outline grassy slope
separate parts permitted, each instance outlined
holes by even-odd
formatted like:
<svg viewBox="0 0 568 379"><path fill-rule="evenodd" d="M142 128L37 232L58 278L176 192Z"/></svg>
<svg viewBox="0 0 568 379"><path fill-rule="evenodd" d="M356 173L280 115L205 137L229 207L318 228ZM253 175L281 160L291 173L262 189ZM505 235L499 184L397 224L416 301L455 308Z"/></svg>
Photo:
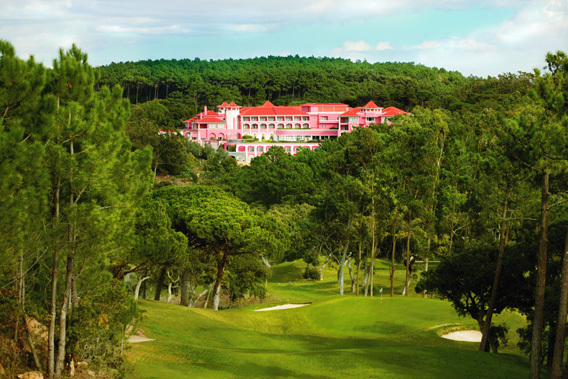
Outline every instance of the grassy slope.
<svg viewBox="0 0 568 379"><path fill-rule="evenodd" d="M342 297L337 295L337 284L333 282L334 270L327 271L323 282L300 281L297 275L302 269L298 263L287 263L276 268L269 290L271 295L285 302L314 302L306 307L278 311L254 312L252 306L215 312L210 310L186 308L143 300L140 305L147 310L147 319L143 326L147 336L157 340L133 346L128 356L134 370L129 376L139 378L230 377L361 377L399 378L404 377L437 378L524 377L529 373L526 359L517 355L513 345L505 354L494 355L477 352L475 343L449 341L439 337L446 323L458 328L475 326L473 321L458 318L448 303L439 300L423 299L414 294L410 297L357 298L351 294ZM500 321L510 325L512 332L525 321L518 314L511 313L500 316ZM387 289L385 272L379 270L376 280ZM262 304L253 307L260 308L270 306Z"/></svg>

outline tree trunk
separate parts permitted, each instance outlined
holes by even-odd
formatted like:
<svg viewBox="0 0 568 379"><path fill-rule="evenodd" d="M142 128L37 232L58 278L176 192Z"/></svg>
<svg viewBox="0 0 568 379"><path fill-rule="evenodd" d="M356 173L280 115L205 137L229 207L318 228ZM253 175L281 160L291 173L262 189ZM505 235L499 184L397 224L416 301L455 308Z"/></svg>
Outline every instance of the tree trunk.
<svg viewBox="0 0 568 379"><path fill-rule="evenodd" d="M189 268L184 268L182 271L181 275L180 284L180 305L184 306L188 306L189 304L188 288L189 284L188 280L189 274Z"/></svg>
<svg viewBox="0 0 568 379"><path fill-rule="evenodd" d="M48 377L52 379L55 375L55 329L57 297L57 284L58 262L58 250L57 241L54 242L52 257L52 272L51 295L50 320L48 332ZM59 176L56 181L54 196L54 228L58 227L59 218L60 196L60 191L61 179Z"/></svg>
<svg viewBox="0 0 568 379"><path fill-rule="evenodd" d="M140 297L145 300L146 298L147 282L145 281L143 281L141 286L140 289ZM145 277L147 276L148 270L146 270L148 269L144 270L144 274L141 276Z"/></svg>
<svg viewBox="0 0 568 379"><path fill-rule="evenodd" d="M370 281L369 286L370 284L370 297L374 297L374 264L376 253L376 242L375 237L376 239L375 226L375 200L373 194L371 197L372 204L371 209L371 231L372 237L371 254L370 273L371 271ZM371 190L372 194L374 193L374 176L371 185Z"/></svg>
<svg viewBox="0 0 568 379"><path fill-rule="evenodd" d="M550 169L546 168L543 176L540 229L540 240L538 257L537 278L537 284L535 292L535 307L531 348L530 369L530 379L536 379L540 378L540 372L542 349L543 319L544 317L544 302L546 275L547 252L548 234L549 193L549 183Z"/></svg>
<svg viewBox="0 0 568 379"><path fill-rule="evenodd" d="M479 329L480 331L484 329L485 322L484 321L484 316L480 316L477 320L479 327ZM491 343L490 339L486 347L486 352L489 352L489 346Z"/></svg>
<svg viewBox="0 0 568 379"><path fill-rule="evenodd" d="M403 290L404 294L404 296L408 296L408 292L407 288L410 280L410 251L411 229L411 224L412 220L411 209L409 209L408 227L407 236L406 262L406 274L405 285Z"/></svg>
<svg viewBox="0 0 568 379"><path fill-rule="evenodd" d="M206 287L204 291L203 291L197 296L193 299L191 300L189 306L192 307L199 301L199 299L209 292L212 287L213 283ZM207 304L205 304L204 307L205 309ZM193 288L193 293L195 290L195 288Z"/></svg>
<svg viewBox="0 0 568 379"><path fill-rule="evenodd" d="M362 250L362 242L360 238L359 244L359 248L357 264L356 279L356 296L359 296L359 291L360 293L359 287L360 283L359 279L361 262Z"/></svg>
<svg viewBox="0 0 568 379"><path fill-rule="evenodd" d="M139 278L137 284L135 288L134 296L134 300L138 300L139 296L140 289L142 285L145 280L150 279L150 276L147 276L143 278Z"/></svg>
<svg viewBox="0 0 568 379"><path fill-rule="evenodd" d="M220 260L218 258L218 267L217 276L214 288L213 309L217 311L218 309L220 300L221 284L224 269L228 255L228 253L224 252Z"/></svg>
<svg viewBox="0 0 568 379"><path fill-rule="evenodd" d="M397 222L401 204L399 203L396 210L395 217L393 225L393 230L392 237L393 241L391 258L391 262L390 283L391 281L390 296L393 297L394 295L394 283L395 261L396 239L396 230Z"/></svg>
<svg viewBox="0 0 568 379"><path fill-rule="evenodd" d="M364 269L364 276L362 286L363 284L364 292L364 296L367 297L368 295L369 284L368 283L368 276L369 266L367 262L365 262Z"/></svg>
<svg viewBox="0 0 568 379"><path fill-rule="evenodd" d="M168 289L168 295L166 303L170 303L172 296L172 289L177 287L178 286L174 287L174 284L178 282L180 279L179 275L178 278L175 280L172 278L169 271L167 271L167 275L169 280Z"/></svg>
<svg viewBox="0 0 568 379"><path fill-rule="evenodd" d="M318 272L319 270L320 281L323 281L323 271L326 265L329 261L331 258L331 254L329 254L328 256L327 254L326 260L323 264L319 269Z"/></svg>
<svg viewBox="0 0 568 379"><path fill-rule="evenodd" d="M353 270L351 266L351 262L352 258L349 258L347 262L349 273L351 280L351 292L354 292L355 290L355 278L353 274Z"/></svg>
<svg viewBox="0 0 568 379"><path fill-rule="evenodd" d="M71 291L74 260L74 255L70 251L67 261L66 284L64 293L63 302L61 306L59 328L59 340L58 351L55 369L55 376L60 377L63 370L66 348L66 327L67 313L71 296Z"/></svg>
<svg viewBox="0 0 568 379"><path fill-rule="evenodd" d="M563 362L566 328L566 324L568 309L568 229L565 240L564 256L563 260L561 282L561 293L559 302L559 306L557 326L552 363L551 375L551 379L558 379L562 378L563 368Z"/></svg>
<svg viewBox="0 0 568 379"><path fill-rule="evenodd" d="M509 187L508 185L507 187L501 224L500 243L498 255L496 271L495 274L490 298L485 318L484 328L482 331L482 339L480 344L479 351L486 351L491 323L492 321L493 310L495 306L500 277L502 269L502 258L506 243L506 230L507 226L506 221L506 216L508 209Z"/></svg>
<svg viewBox="0 0 568 379"><path fill-rule="evenodd" d="M162 268L159 275L156 285L156 289L155 293L154 300L159 301L160 301L160 297L163 285L165 280L166 272L166 268Z"/></svg>
<svg viewBox="0 0 568 379"><path fill-rule="evenodd" d="M350 238L351 222L352 222L351 217L350 217L347 224L347 239L344 247L340 264L339 281L340 279L340 295L344 295L344 271L346 260L347 254L349 247L350 242Z"/></svg>
<svg viewBox="0 0 568 379"><path fill-rule="evenodd" d="M424 271L427 272L428 272L429 260L429 258L425 258L425 267ZM423 298L427 298L428 297L427 292L427 290L424 290L423 293Z"/></svg>

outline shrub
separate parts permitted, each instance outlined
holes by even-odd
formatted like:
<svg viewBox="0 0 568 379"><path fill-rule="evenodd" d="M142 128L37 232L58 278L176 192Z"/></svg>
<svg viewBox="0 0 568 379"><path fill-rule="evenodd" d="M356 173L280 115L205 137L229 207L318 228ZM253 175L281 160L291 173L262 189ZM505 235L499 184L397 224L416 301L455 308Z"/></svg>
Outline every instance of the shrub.
<svg viewBox="0 0 568 379"><path fill-rule="evenodd" d="M303 275L303 279L319 280L320 276L318 269L314 267L307 267Z"/></svg>

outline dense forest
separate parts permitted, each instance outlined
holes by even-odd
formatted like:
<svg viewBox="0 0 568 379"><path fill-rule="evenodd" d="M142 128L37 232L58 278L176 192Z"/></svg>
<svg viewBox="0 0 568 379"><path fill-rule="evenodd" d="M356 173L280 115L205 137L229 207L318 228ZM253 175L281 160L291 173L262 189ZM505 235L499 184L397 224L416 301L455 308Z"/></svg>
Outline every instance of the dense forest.
<svg viewBox="0 0 568 379"><path fill-rule="evenodd" d="M88 64L86 55L76 47L61 53L51 68L18 58L9 42L0 42L0 262L0 368L10 375L32 369L46 372L49 378L66 376L78 362L85 362L102 376L124 375L123 340L142 318L135 301L140 297L220 310L266 295L266 281L275 262L304 260L306 280L319 280L326 264L337 269L338 292L345 296L377 296L373 280L377 258L390 261L390 296L394 296L395 268L405 265L405 295L411 290L448 299L459 314L474 319L484 334L479 350L488 352L510 330L492 323L492 316L510 308L525 314L529 323L521 332L524 350L531 356L531 377L538 378L541 364L551 365L554 378L562 377L568 300L568 59L564 53L548 54L544 71L482 79L412 64L352 62L343 59L280 57L215 61L184 60L115 64L97 69ZM179 127L179 121L196 113L203 105L214 106L226 100L253 106L268 100L281 105L329 101L360 105L369 100L408 109L413 115L394 117L393 122L359 129L292 157L278 146L241 167L222 150L203 147L178 136L159 136L158 129ZM416 276L415 260L441 260L437 268ZM35 333L30 324L37 324L43 333Z"/></svg>
<svg viewBox="0 0 568 379"><path fill-rule="evenodd" d="M531 79L523 74L505 74L495 78L465 77L458 73L411 63L380 63L358 62L337 58L306 58L297 56L271 57L237 60L229 59L216 61L188 60L165 60L116 63L101 67L101 77L98 85L122 86L125 96L133 105L152 100L160 101L168 107L178 128L182 126L178 121L190 118L207 106L211 109L225 101L233 101L242 106L258 106L268 100L277 105L296 105L312 102L341 102L354 107L363 105L372 100L384 107L393 106L410 111L416 106L454 110L488 107L501 109L528 92Z"/></svg>

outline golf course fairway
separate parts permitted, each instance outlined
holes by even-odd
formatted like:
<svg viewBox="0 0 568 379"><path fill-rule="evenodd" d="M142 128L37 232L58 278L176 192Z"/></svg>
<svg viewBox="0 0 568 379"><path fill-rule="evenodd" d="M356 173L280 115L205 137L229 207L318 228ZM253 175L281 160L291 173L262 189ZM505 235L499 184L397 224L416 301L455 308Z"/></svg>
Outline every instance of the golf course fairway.
<svg viewBox="0 0 568 379"><path fill-rule="evenodd" d="M467 329L479 329L473 319L459 317L448 302L432 298L425 299L412 291L409 297L395 296L358 297L349 292L342 296L337 295L337 283L331 270L327 272L325 281L297 280L298 263L286 263L276 268L268 288L269 302L216 311L210 309L190 308L156 301L140 300L139 305L146 313L141 328L147 337L155 340L132 345L127 354L128 367L127 378L231 378L246 377L271 378L275 377L334 378L519 378L528 376L528 359L521 355L517 345L517 328L525 325L525 318L516 312L506 312L494 318L495 323L509 326L509 345L498 354L478 352L478 343L454 341L441 338L444 332ZM311 303L303 307L258 312L254 311L287 303ZM387 286L384 273L379 271L376 283Z"/></svg>

